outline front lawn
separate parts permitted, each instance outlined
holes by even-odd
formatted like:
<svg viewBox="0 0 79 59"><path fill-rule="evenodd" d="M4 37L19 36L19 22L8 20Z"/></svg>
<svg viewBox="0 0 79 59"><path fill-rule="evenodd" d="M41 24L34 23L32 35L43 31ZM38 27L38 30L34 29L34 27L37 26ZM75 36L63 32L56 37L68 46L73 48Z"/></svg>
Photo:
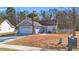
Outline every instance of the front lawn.
<svg viewBox="0 0 79 59"><path fill-rule="evenodd" d="M0 51L17 51L19 50L12 49L4 48L0 48Z"/></svg>
<svg viewBox="0 0 79 59"><path fill-rule="evenodd" d="M18 45L31 46L37 47L48 48L54 49L55 48L64 48L63 45L57 45L57 43L58 43L60 38L64 39L63 40L64 46L66 46L68 42L67 43L68 39L67 41L69 35L71 34L69 33L64 33L66 34L62 33L63 34L57 33L59 34L40 34L25 36L27 37L17 39L13 41L6 43L9 44Z"/></svg>
<svg viewBox="0 0 79 59"><path fill-rule="evenodd" d="M1 34L0 32L0 36L11 35L16 34L16 32L2 32Z"/></svg>

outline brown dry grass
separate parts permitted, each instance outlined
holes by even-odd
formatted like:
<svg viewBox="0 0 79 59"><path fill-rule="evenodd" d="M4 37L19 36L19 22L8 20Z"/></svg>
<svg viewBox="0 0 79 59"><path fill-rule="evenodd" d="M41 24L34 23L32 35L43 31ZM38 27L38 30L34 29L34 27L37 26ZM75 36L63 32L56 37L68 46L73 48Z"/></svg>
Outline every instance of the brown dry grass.
<svg viewBox="0 0 79 59"><path fill-rule="evenodd" d="M23 38L17 39L13 41L6 43L9 44L22 45L34 46L39 47L47 47L49 44L51 48L51 46L56 47L57 44L60 38L64 39L63 40L63 43L66 44L67 44L68 40L67 40L69 35L71 34L69 33L59 33L57 34L53 34L41 35L42 34L34 35L30 35Z"/></svg>
<svg viewBox="0 0 79 59"><path fill-rule="evenodd" d="M63 47L59 45L59 47L57 44L60 38L64 39L63 40L63 42L66 46L68 43L68 36L72 33L57 33L55 34L49 34L45 35L39 34L33 35L29 35L23 38L20 38L13 41L6 43L9 44L19 45L23 45L27 46L25 45L29 46L42 47L48 47L49 44L49 48L50 48L54 47L52 48L58 48L58 47L62 48ZM79 32L76 32L77 37L78 39L78 43L79 41ZM79 47L79 42L78 44L78 49Z"/></svg>

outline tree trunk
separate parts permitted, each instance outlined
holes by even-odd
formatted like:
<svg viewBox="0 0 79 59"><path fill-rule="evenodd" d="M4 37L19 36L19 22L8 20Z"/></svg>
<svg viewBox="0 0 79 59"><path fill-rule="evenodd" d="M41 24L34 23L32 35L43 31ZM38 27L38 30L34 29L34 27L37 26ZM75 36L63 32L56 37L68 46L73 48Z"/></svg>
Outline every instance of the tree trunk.
<svg viewBox="0 0 79 59"><path fill-rule="evenodd" d="M35 31L34 20L34 18L32 18L32 34L36 34Z"/></svg>
<svg viewBox="0 0 79 59"><path fill-rule="evenodd" d="M75 35L76 37L75 28L76 16L75 7L71 8L73 9L73 22L72 20L73 24L73 32L72 33L74 37Z"/></svg>

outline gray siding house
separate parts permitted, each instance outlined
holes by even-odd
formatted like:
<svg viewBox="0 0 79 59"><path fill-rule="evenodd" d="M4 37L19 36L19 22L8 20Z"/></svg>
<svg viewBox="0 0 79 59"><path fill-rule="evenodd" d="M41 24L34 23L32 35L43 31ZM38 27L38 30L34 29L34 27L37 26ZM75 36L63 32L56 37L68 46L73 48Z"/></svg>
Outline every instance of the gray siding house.
<svg viewBox="0 0 79 59"><path fill-rule="evenodd" d="M19 33L22 34L32 34L32 22L30 18L29 19L25 19L22 21L17 25L19 29L18 30ZM35 31L37 33L39 33L41 29L42 25L39 23L34 21Z"/></svg>
<svg viewBox="0 0 79 59"><path fill-rule="evenodd" d="M40 30L44 33L52 33L56 32L57 28L57 23L56 25L57 21L55 20L43 20L38 23L42 24L42 29Z"/></svg>

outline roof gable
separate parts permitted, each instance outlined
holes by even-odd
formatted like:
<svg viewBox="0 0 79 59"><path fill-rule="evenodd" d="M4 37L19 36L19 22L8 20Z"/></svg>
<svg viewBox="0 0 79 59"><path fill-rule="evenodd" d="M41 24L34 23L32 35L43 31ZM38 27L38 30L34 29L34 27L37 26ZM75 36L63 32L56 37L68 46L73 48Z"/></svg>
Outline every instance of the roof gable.
<svg viewBox="0 0 79 59"><path fill-rule="evenodd" d="M32 22L30 18L29 19L25 19L18 24L17 26L32 26ZM34 22L34 26L43 26L41 24L35 21Z"/></svg>
<svg viewBox="0 0 79 59"><path fill-rule="evenodd" d="M7 19L5 20L1 23L1 25L5 25L8 24L9 26L13 28L14 27ZM6 23L6 24L5 24L5 23Z"/></svg>
<svg viewBox="0 0 79 59"><path fill-rule="evenodd" d="M56 25L57 24L57 20L43 20L39 22L41 24L47 26L52 25Z"/></svg>

